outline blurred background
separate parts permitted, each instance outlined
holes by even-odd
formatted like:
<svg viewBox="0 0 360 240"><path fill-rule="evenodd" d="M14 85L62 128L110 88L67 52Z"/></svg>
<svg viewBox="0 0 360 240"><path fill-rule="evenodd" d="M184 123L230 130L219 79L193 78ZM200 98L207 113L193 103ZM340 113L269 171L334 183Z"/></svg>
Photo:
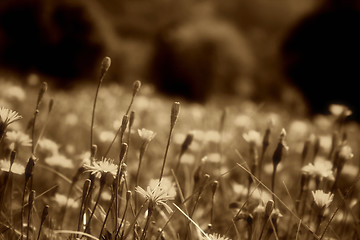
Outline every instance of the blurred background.
<svg viewBox="0 0 360 240"><path fill-rule="evenodd" d="M81 84L96 84L100 64L104 56L110 56L113 62L106 80L128 85L138 79L146 83L153 84L155 88L165 94L180 96L188 100L203 102L215 95L234 96L240 99L251 99L255 101L278 101L300 111L304 109L303 102L311 112L321 112L326 110L329 103L337 102L349 105L356 113L358 106L356 82L360 79L359 58L360 3L356 0L225 0L221 1L201 0L196 1L190 0L177 1L169 0L70 0L59 1L53 0L1 0L0 5L0 73L2 77L15 76L25 82L34 74L60 88L65 89Z"/></svg>

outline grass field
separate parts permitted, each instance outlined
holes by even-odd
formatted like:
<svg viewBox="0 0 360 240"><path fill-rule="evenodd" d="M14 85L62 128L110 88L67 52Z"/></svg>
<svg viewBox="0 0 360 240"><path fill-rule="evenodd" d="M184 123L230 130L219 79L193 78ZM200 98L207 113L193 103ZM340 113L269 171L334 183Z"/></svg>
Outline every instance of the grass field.
<svg viewBox="0 0 360 240"><path fill-rule="evenodd" d="M151 87L135 81L133 86L121 86L114 83L106 83L106 73L110 66L110 59L105 58L101 67L101 74L98 87L80 86L68 91L50 89L46 83L21 84L12 80L1 79L0 101L0 239L209 239L213 240L244 239L360 239L359 166L359 126L357 122L347 121L352 111L345 106L329 105L329 114L315 116L311 119L295 114L280 104L259 104L249 101L233 99L226 102L215 98L207 104L202 105L162 96Z"/></svg>

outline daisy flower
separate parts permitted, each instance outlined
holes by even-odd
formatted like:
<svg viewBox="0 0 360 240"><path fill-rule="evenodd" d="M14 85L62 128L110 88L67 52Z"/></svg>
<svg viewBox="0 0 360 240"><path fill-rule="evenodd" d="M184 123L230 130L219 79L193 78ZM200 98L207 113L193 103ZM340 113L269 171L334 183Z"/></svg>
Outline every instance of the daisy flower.
<svg viewBox="0 0 360 240"><path fill-rule="evenodd" d="M352 112L347 106L339 104L332 104L329 106L329 110L331 114L337 117L341 116L342 115L346 117L351 115L352 113Z"/></svg>
<svg viewBox="0 0 360 240"><path fill-rule="evenodd" d="M320 177L321 181L324 177L325 179L334 180L334 176L332 168L333 168L333 166L331 162L322 157L317 157L315 160L314 164L310 163L302 168L302 172L314 177Z"/></svg>
<svg viewBox="0 0 360 240"><path fill-rule="evenodd" d="M170 214L173 210L167 205L167 201L174 200L176 195L176 191L173 184L172 183L168 178L163 178L159 181L158 179L152 179L147 187L147 189L145 190L139 186L135 187L135 191L154 204L163 206Z"/></svg>
<svg viewBox="0 0 360 240"><path fill-rule="evenodd" d="M66 205L66 207L73 208L78 208L79 206L79 202L72 198L67 199L67 196L66 196L62 194L56 193L53 199L54 199L55 202L61 207Z"/></svg>
<svg viewBox="0 0 360 240"><path fill-rule="evenodd" d="M242 135L246 142L247 142L252 145L259 146L261 145L262 141L262 140L261 136L259 132L254 130L251 130L246 133L245 133Z"/></svg>
<svg viewBox="0 0 360 240"><path fill-rule="evenodd" d="M56 167L60 167L64 168L71 169L74 167L72 160L62 155L58 154L45 158L45 161L48 165Z"/></svg>
<svg viewBox="0 0 360 240"><path fill-rule="evenodd" d="M96 174L94 175L98 178L101 178L101 175L104 173L111 173L111 175L115 178L117 173L118 167L118 165L113 163L115 161L114 160L110 158L106 158L102 157L103 158L99 161L94 161L92 165L90 164L84 164L85 172L91 172L91 174Z"/></svg>
<svg viewBox="0 0 360 240"><path fill-rule="evenodd" d="M18 120L22 119L22 117L18 112L2 107L0 107L0 140L2 139L5 133L6 128L12 123Z"/></svg>
<svg viewBox="0 0 360 240"><path fill-rule="evenodd" d="M152 131L144 128L140 129L138 129L138 133L141 139L146 142L150 142L156 135L157 134Z"/></svg>
<svg viewBox="0 0 360 240"><path fill-rule="evenodd" d="M313 198L316 205L321 209L326 208L330 205L333 200L334 196L334 194L330 193L326 193L322 190L315 190L317 191L312 191Z"/></svg>
<svg viewBox="0 0 360 240"><path fill-rule="evenodd" d="M20 175L24 174L25 170L25 167L22 165L18 163L14 162L12 165L11 170L12 173ZM0 170L5 172L9 172L10 166L10 161L6 160L0 160Z"/></svg>
<svg viewBox="0 0 360 240"><path fill-rule="evenodd" d="M352 149L349 145L345 145L341 147L339 154L339 158L343 159L344 160L348 160L352 159L354 155L353 154Z"/></svg>
<svg viewBox="0 0 360 240"><path fill-rule="evenodd" d="M231 239L224 236L219 235L221 234L215 233L213 234L208 234L207 237L203 237L204 240L210 240L208 239L213 240L231 240Z"/></svg>
<svg viewBox="0 0 360 240"><path fill-rule="evenodd" d="M0 110L0 121L1 127L5 126L4 130L9 124L10 124L18 120L22 119L22 116L17 112L13 110L8 109L3 107L1 107Z"/></svg>
<svg viewBox="0 0 360 240"><path fill-rule="evenodd" d="M23 146L28 147L32 145L32 141L28 135L20 131L10 131L6 133L6 138L9 143L9 147L12 151L13 150L19 146Z"/></svg>

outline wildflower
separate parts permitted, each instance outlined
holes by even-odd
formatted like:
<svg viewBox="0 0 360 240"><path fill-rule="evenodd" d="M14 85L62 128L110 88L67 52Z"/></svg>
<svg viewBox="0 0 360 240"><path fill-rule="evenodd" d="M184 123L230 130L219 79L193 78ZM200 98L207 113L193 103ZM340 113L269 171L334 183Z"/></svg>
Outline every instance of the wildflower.
<svg viewBox="0 0 360 240"><path fill-rule="evenodd" d="M41 138L38 143L41 150L45 152L45 153L50 155L54 155L58 154L60 146L59 148L59 145L57 143L51 140L46 138Z"/></svg>
<svg viewBox="0 0 360 240"><path fill-rule="evenodd" d="M204 140L207 142L219 143L221 139L221 136L219 132L214 130L210 130L206 132L205 131Z"/></svg>
<svg viewBox="0 0 360 240"><path fill-rule="evenodd" d="M331 114L337 117L343 116L346 117L351 115L352 113L352 112L347 106L339 104L332 104L329 106L329 110Z"/></svg>
<svg viewBox="0 0 360 240"><path fill-rule="evenodd" d="M261 136L259 132L254 130L251 130L246 133L245 133L242 135L246 142L247 142L251 145L260 146L262 142Z"/></svg>
<svg viewBox="0 0 360 240"><path fill-rule="evenodd" d="M115 134L111 131L103 131L99 134L99 138L101 142L111 142L114 138Z"/></svg>
<svg viewBox="0 0 360 240"><path fill-rule="evenodd" d="M310 163L302 168L302 172L309 175L315 177L319 177L321 181L323 178L331 180L334 180L334 176L332 168L333 168L332 163L324 158L322 157L317 157L315 160L314 164Z"/></svg>
<svg viewBox="0 0 360 240"><path fill-rule="evenodd" d="M12 173L20 175L24 174L25 170L25 167L22 165L18 163L14 162L11 167L11 171ZM9 162L11 161L4 160L0 160L0 167L1 171L8 172L9 172L11 163Z"/></svg>
<svg viewBox="0 0 360 240"><path fill-rule="evenodd" d="M224 236L219 235L221 234L215 233L213 234L208 234L208 236L207 237L203 237L204 240L210 240L208 239L213 240L231 240L231 239Z"/></svg>
<svg viewBox="0 0 360 240"><path fill-rule="evenodd" d="M244 129L252 128L254 126L254 122L249 116L241 114L242 115L238 115L235 119L234 124L239 128L246 128Z"/></svg>
<svg viewBox="0 0 360 240"><path fill-rule="evenodd" d="M78 202L72 198L69 198L68 200L67 196L66 196L62 194L56 193L53 199L54 199L55 202L61 207L66 205L66 207L74 208L78 208L79 206L79 202Z"/></svg>
<svg viewBox="0 0 360 240"><path fill-rule="evenodd" d="M0 109L0 122L1 127L2 129L3 125L5 130L7 126L16 121L22 119L22 117L18 112L2 107Z"/></svg>
<svg viewBox="0 0 360 240"><path fill-rule="evenodd" d="M322 190L315 190L317 191L312 191L312 193L314 200L315 204L321 209L325 209L326 208L330 205L333 200L334 194L330 193L326 193Z"/></svg>
<svg viewBox="0 0 360 240"><path fill-rule="evenodd" d="M103 173L111 173L111 175L115 178L117 173L118 167L119 166L113 163L114 160L109 158L104 158L104 157L99 161L94 161L92 165L90 164L84 164L85 172L91 172L91 174L96 174L94 175L98 178L100 178Z"/></svg>
<svg viewBox="0 0 360 240"><path fill-rule="evenodd" d="M70 169L74 167L72 160L60 154L56 154L49 157L45 158L45 162L49 165L55 167L60 167Z"/></svg>
<svg viewBox="0 0 360 240"><path fill-rule="evenodd" d="M339 158L345 160L349 160L353 158L352 148L350 146L346 145L345 145L341 147L339 154Z"/></svg>
<svg viewBox="0 0 360 240"><path fill-rule="evenodd" d="M162 178L160 181L156 179L152 179L147 187L147 189L145 190L139 186L136 187L135 190L137 192L145 198L149 200L152 204L160 205L163 206L170 214L173 210L167 205L167 201L174 200L176 195L176 191L173 185L169 179L167 178Z"/></svg>
<svg viewBox="0 0 360 240"><path fill-rule="evenodd" d="M18 112L2 107L0 109L0 140L2 139L8 126L9 125L14 122L21 119L22 117Z"/></svg>
<svg viewBox="0 0 360 240"><path fill-rule="evenodd" d="M10 144L9 147L12 151L13 150L19 146L31 146L32 142L32 141L28 135L20 131L11 131L6 133L6 138Z"/></svg>
<svg viewBox="0 0 360 240"><path fill-rule="evenodd" d="M156 135L157 134L152 131L144 128L140 129L142 130L138 129L138 133L141 139L146 142L150 142Z"/></svg>

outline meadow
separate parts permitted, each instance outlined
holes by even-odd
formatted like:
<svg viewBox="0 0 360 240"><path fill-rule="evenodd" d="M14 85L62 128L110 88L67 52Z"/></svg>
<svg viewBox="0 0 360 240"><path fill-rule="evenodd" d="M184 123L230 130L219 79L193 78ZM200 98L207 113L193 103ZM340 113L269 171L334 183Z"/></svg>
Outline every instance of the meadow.
<svg viewBox="0 0 360 240"><path fill-rule="evenodd" d="M26 84L10 79L0 79L0 239L169 239L204 239L209 240L248 239L360 239L359 166L359 123L349 120L352 113L348 107L334 104L329 106L329 113L312 117L296 115L288 108L279 104L258 104L248 100L234 100L215 99L203 105L163 96L137 79L131 87L107 82L106 76L111 64L110 58L103 58L97 87L80 85L68 91L51 89L46 82L31 78Z"/></svg>

